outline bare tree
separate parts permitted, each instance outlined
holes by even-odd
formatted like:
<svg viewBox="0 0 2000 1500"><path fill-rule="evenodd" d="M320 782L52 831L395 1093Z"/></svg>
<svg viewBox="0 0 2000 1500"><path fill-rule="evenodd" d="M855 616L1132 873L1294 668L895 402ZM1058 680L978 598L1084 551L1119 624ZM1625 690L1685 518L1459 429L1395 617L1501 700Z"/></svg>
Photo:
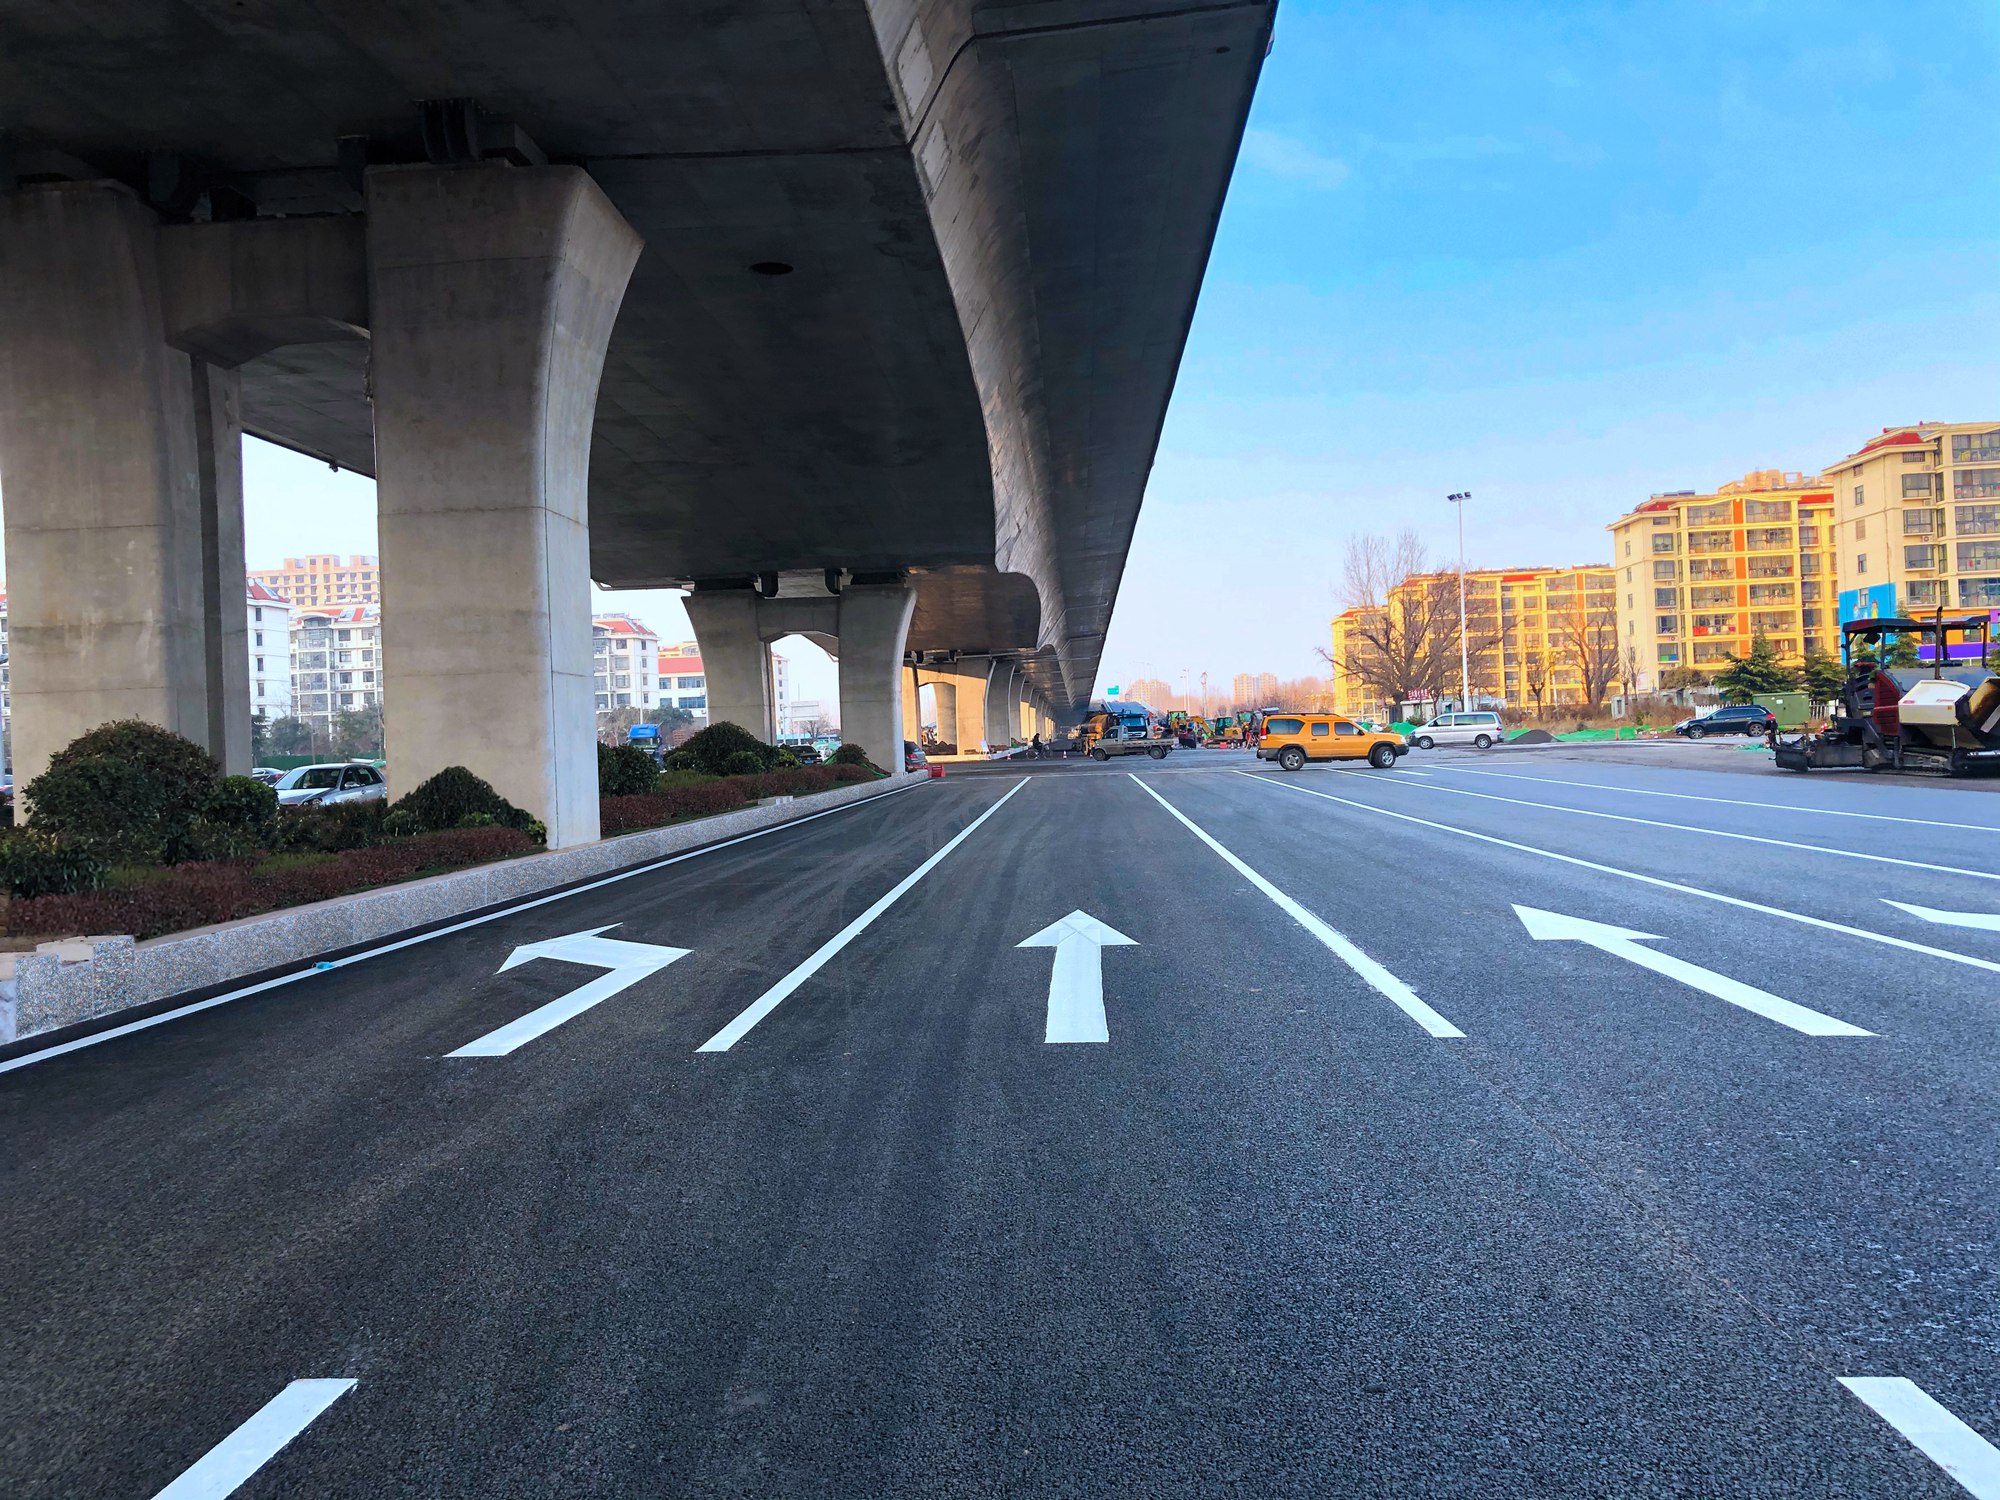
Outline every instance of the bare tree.
<svg viewBox="0 0 2000 1500"><path fill-rule="evenodd" d="M1318 654L1338 671L1350 675L1396 706L1433 697L1457 676L1460 653L1459 584L1456 572L1438 570L1415 531L1405 531L1392 539L1377 535L1350 537L1345 553L1341 594L1344 607L1356 613L1348 647L1338 660L1325 648ZM1467 655L1482 658L1497 645L1498 635L1483 625L1476 630L1467 625Z"/></svg>
<svg viewBox="0 0 2000 1500"><path fill-rule="evenodd" d="M1551 619L1551 630L1562 659L1575 668L1585 706L1593 711L1601 707L1612 681L1617 678L1619 665L1614 612L1603 609L1590 610L1580 591L1574 603L1559 619Z"/></svg>

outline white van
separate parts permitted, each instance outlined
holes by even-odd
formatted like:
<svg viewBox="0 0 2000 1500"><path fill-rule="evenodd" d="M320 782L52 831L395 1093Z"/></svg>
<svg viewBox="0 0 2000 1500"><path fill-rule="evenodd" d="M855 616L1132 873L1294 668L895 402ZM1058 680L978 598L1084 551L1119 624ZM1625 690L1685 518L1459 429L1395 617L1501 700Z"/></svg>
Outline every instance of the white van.
<svg viewBox="0 0 2000 1500"><path fill-rule="evenodd" d="M1504 737L1499 715L1492 711L1469 711L1443 714L1414 729L1409 736L1409 742L1419 749L1431 749L1440 746L1467 745L1482 749L1502 742Z"/></svg>

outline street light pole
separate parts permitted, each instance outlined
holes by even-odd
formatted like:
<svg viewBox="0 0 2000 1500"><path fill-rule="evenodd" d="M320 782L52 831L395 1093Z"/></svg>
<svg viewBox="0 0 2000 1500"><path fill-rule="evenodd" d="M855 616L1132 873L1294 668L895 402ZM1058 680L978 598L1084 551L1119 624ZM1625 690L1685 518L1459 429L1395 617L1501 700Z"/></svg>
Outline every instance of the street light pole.
<svg viewBox="0 0 2000 1500"><path fill-rule="evenodd" d="M1459 706L1461 711L1470 710L1469 685L1469 653L1467 635L1464 535L1464 507L1471 497L1471 491L1451 493L1447 498L1457 509L1459 550L1458 578L1461 656L1461 696Z"/></svg>

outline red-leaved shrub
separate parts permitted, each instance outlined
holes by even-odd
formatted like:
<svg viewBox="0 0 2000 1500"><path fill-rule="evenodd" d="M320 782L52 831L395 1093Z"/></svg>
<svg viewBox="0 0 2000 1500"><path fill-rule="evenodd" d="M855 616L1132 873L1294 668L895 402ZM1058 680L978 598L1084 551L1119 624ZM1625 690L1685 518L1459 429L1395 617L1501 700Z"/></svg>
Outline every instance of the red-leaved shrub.
<svg viewBox="0 0 2000 1500"><path fill-rule="evenodd" d="M648 794L600 798L600 831L604 836L658 827L684 817L713 815L745 807L764 797L811 794L848 784L876 779L876 774L867 768L848 765L823 765L729 777L679 786Z"/></svg>
<svg viewBox="0 0 2000 1500"><path fill-rule="evenodd" d="M522 831L496 826L443 831L335 854L319 862L259 874L251 861L230 861L182 864L130 887L12 901L6 908L7 931L20 936L71 933L126 933L145 938L336 897L411 878L484 863L534 851L540 846Z"/></svg>

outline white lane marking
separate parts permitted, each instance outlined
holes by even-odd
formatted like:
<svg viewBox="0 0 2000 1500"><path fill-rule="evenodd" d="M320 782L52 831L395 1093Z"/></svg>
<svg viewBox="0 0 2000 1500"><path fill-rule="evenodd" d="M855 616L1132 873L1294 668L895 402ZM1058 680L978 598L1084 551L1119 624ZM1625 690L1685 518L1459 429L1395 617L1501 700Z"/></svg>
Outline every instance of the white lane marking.
<svg viewBox="0 0 2000 1500"><path fill-rule="evenodd" d="M696 1050L702 1053L724 1052L732 1048L736 1043L925 876L1027 784L1031 777L1026 776L883 896L842 929Z"/></svg>
<svg viewBox="0 0 2000 1500"><path fill-rule="evenodd" d="M1137 946L1135 941L1078 909L1017 944L1017 948L1054 947L1055 953L1048 993L1045 1044L1108 1043L1108 1027L1103 996L1102 949L1107 946Z"/></svg>
<svg viewBox="0 0 2000 1500"><path fill-rule="evenodd" d="M181 1475L156 1494L153 1500L222 1500L236 1490L329 1407L357 1384L353 1379L308 1379L293 1381Z"/></svg>
<svg viewBox="0 0 2000 1500"><path fill-rule="evenodd" d="M1968 869L1777 838L1692 825L1681 824L1594 809L1588 809L1443 785L1424 788L1446 794L1657 828L1754 843L1829 856L2000 882L2000 872Z"/></svg>
<svg viewBox="0 0 2000 1500"><path fill-rule="evenodd" d="M889 797L931 784L921 779L890 791L622 871L588 883L529 900L492 912L273 978L151 1016L0 1062L0 1074L118 1038L327 972L343 968L545 905L595 890L823 818L874 805Z"/></svg>
<svg viewBox="0 0 2000 1500"><path fill-rule="evenodd" d="M1899 1377L1840 1377L1840 1383L1978 1500L2000 1500L2000 1451L1912 1381Z"/></svg>
<svg viewBox="0 0 2000 1500"><path fill-rule="evenodd" d="M1885 903L1932 923L1978 930L2000 931L2000 914L1956 911L1934 908L1883 898Z"/></svg>
<svg viewBox="0 0 2000 1500"><path fill-rule="evenodd" d="M1435 1038L1463 1038L1465 1034L1421 999L1408 985L1344 936L1264 878L1134 775L1130 778L1223 860L1335 954L1363 980L1394 1003ZM1235 772L1260 780L1253 773Z"/></svg>
<svg viewBox="0 0 2000 1500"><path fill-rule="evenodd" d="M538 957L607 969L600 977L447 1054L451 1057L490 1057L508 1054L641 980L688 955L691 950L601 937L612 925L516 947L498 971L503 973Z"/></svg>
<svg viewBox="0 0 2000 1500"><path fill-rule="evenodd" d="M2000 962L1943 949L1817 917L1498 837L1295 785L1270 776L1244 772L1232 772L1247 778L1397 820L1650 885L1830 931L2000 974Z"/></svg>
<svg viewBox="0 0 2000 1500"><path fill-rule="evenodd" d="M1728 976L1640 945L1661 940L1659 936L1514 903L1513 910L1535 941L1578 941L1810 1036L1866 1037L1874 1034Z"/></svg>
<svg viewBox="0 0 2000 1500"><path fill-rule="evenodd" d="M1950 829L1959 832L2000 832L2000 829L1975 824L1870 813L1788 803L1778 803L1686 793L1575 780L1567 777L1522 774L1452 765L1436 768L1456 774L1501 778L1557 787L1575 787L1598 791L1749 807L1765 811L1791 812Z"/></svg>

